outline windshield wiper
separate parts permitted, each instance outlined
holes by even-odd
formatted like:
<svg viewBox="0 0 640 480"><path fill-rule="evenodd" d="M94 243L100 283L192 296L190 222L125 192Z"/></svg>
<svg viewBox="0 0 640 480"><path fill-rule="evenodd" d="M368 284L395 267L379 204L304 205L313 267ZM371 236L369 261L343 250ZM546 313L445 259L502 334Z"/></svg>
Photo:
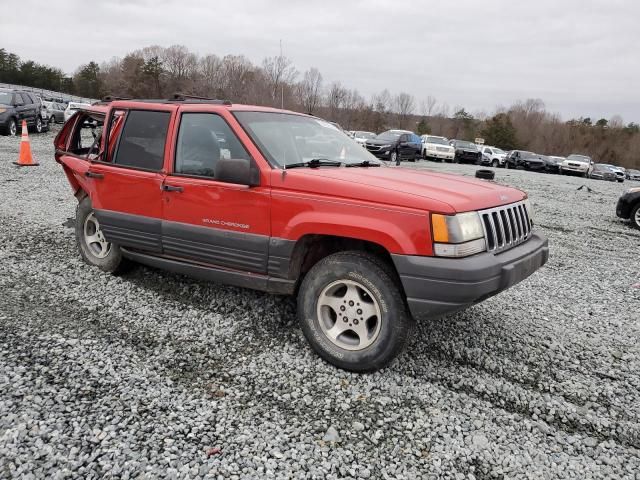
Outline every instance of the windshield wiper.
<svg viewBox="0 0 640 480"><path fill-rule="evenodd" d="M289 164L285 164L285 169L304 167L315 168L322 166L341 166L342 162L326 159L328 158L315 158L308 161Z"/></svg>
<svg viewBox="0 0 640 480"><path fill-rule="evenodd" d="M380 163L372 163L372 162L368 160L364 160L364 161L357 163L347 164L344 166L349 167L380 167Z"/></svg>

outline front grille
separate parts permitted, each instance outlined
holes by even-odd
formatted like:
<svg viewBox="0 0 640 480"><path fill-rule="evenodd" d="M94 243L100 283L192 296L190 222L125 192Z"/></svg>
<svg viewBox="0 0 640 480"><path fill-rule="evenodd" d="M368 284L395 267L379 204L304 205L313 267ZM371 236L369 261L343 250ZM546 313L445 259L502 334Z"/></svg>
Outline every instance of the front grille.
<svg viewBox="0 0 640 480"><path fill-rule="evenodd" d="M381 150L381 147L376 145L371 145L367 144L366 146L367 150L372 151L377 151Z"/></svg>
<svg viewBox="0 0 640 480"><path fill-rule="evenodd" d="M440 152L448 152L449 150L448 148L444 147L436 147L436 150Z"/></svg>
<svg viewBox="0 0 640 480"><path fill-rule="evenodd" d="M528 240L531 234L532 223L528 215L524 202L515 203L490 209L479 211L482 220L487 247L487 251L497 253L507 250Z"/></svg>

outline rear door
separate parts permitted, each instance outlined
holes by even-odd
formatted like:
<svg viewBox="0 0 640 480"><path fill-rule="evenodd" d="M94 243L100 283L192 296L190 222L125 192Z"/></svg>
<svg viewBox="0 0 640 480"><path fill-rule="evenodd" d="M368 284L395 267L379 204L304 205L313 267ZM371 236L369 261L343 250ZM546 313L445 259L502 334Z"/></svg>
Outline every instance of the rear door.
<svg viewBox="0 0 640 480"><path fill-rule="evenodd" d="M160 236L161 226L162 204L161 188L166 173L164 163L168 132L173 118L172 107L158 107L151 110L127 109L112 109L108 122L109 127L106 137L102 141L102 155L93 161L85 174L92 185L91 198L95 213L107 240L122 246L142 251L157 253L162 251Z"/></svg>
<svg viewBox="0 0 640 480"><path fill-rule="evenodd" d="M162 229L162 241L165 254L180 258L239 271L266 274L270 232L270 189L267 184L252 187L222 181L216 177L216 166L220 158L253 160L236 133L222 115L209 112L183 112L180 116L172 170L165 180L163 196L164 218Z"/></svg>

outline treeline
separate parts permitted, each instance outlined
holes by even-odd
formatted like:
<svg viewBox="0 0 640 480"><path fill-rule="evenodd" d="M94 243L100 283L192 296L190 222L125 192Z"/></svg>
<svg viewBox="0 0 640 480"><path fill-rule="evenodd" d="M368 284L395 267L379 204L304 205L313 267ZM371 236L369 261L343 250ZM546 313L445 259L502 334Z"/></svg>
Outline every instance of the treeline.
<svg viewBox="0 0 640 480"><path fill-rule="evenodd" d="M547 111L540 99L530 99L496 111L489 115L483 112L470 113L458 106L453 108L431 96L419 100L405 92L393 93L386 89L367 98L356 89L347 87L339 81L327 81L317 68L300 72L289 58L281 55L265 58L258 66L242 55L197 55L180 44L168 47L150 46L100 64L93 61L79 67L71 78L66 78L61 70L27 61L23 62L15 55L0 49L0 82L15 83L55 90L90 98L99 98L107 94L135 98L166 98L175 92L225 99L240 103L274 106L316 115L340 123L346 130L363 130L379 132L389 128L411 129L420 134L427 133L468 140L483 136L485 143L507 149L518 148L551 155L588 154L600 162L640 168L640 126L634 123L625 125L619 116L595 121L590 118L563 120L556 114Z"/></svg>

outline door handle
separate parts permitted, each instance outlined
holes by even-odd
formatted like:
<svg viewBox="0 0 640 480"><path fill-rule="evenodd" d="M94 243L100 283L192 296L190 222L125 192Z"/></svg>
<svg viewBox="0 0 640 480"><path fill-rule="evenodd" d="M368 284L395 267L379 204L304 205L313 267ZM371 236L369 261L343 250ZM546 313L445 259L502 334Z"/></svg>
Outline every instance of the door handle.
<svg viewBox="0 0 640 480"><path fill-rule="evenodd" d="M103 174L89 171L85 171L85 176L89 178L101 179L105 178Z"/></svg>
<svg viewBox="0 0 640 480"><path fill-rule="evenodd" d="M163 191L172 192L181 192L183 191L183 187L179 186L176 186L164 184L162 185L162 189Z"/></svg>

